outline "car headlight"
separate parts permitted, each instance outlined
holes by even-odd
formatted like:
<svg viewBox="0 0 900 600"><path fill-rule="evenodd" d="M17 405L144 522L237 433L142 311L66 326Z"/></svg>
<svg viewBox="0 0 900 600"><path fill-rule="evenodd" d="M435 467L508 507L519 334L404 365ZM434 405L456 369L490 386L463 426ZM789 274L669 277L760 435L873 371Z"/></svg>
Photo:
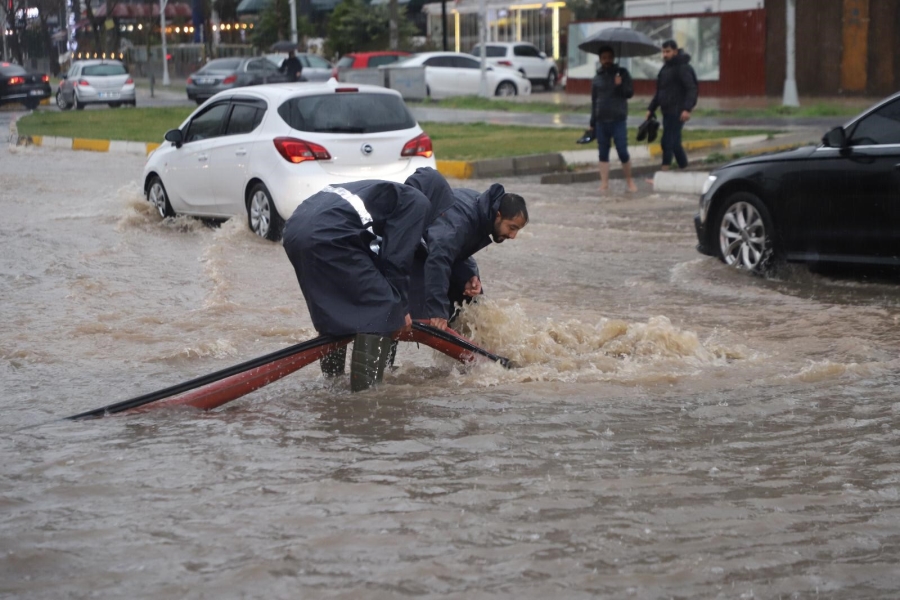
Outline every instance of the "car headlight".
<svg viewBox="0 0 900 600"><path fill-rule="evenodd" d="M717 180L717 176L713 175L710 175L702 186L701 195L706 195L712 187Z"/></svg>

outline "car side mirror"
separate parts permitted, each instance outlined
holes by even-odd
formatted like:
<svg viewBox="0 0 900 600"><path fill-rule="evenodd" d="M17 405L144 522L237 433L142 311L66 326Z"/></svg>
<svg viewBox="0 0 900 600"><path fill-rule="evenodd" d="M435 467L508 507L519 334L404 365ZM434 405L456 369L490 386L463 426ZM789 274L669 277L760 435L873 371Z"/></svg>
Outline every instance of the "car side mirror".
<svg viewBox="0 0 900 600"><path fill-rule="evenodd" d="M838 126L828 132L822 139L824 145L828 147L843 149L847 147L848 142L844 128L840 126Z"/></svg>
<svg viewBox="0 0 900 600"><path fill-rule="evenodd" d="M174 144L178 148L182 147L183 141L183 135L180 129L173 129L166 132L165 136L165 140Z"/></svg>
<svg viewBox="0 0 900 600"><path fill-rule="evenodd" d="M539 54L542 59L546 59L547 57L546 53L544 52L539 52Z"/></svg>

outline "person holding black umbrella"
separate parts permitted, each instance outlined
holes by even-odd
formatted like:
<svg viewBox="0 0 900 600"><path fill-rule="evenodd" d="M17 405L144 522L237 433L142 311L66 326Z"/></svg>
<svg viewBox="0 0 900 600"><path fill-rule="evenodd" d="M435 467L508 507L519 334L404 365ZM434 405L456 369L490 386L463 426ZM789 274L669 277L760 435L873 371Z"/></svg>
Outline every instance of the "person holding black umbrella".
<svg viewBox="0 0 900 600"><path fill-rule="evenodd" d="M611 145L615 144L617 153L622 165L628 192L636 192L637 188L633 180L629 153L627 146L627 127L626 122L628 109L627 100L633 96L633 83L629 71L615 63L615 52L611 46L604 46L599 49L600 65L592 82L592 108L590 124L598 143L599 154L600 190L603 194L609 190L610 156Z"/></svg>
<svg viewBox="0 0 900 600"><path fill-rule="evenodd" d="M297 58L295 48L288 51L288 58L284 59L279 69L279 72L286 74L289 82L295 82L300 81L303 66L299 59Z"/></svg>

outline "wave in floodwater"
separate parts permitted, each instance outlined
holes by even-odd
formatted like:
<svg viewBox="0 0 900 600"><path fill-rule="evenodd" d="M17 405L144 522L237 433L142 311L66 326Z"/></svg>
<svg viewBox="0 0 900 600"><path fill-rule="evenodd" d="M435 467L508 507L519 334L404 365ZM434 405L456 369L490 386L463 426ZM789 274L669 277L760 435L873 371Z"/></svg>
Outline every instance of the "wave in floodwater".
<svg viewBox="0 0 900 600"><path fill-rule="evenodd" d="M186 233L202 230L206 227L202 220L191 217L180 215L172 218L160 219L155 207L145 198L142 187L138 182L134 181L118 189L116 196L123 202L124 210L117 223L116 230L120 232L132 229L147 230L161 227L168 230Z"/></svg>
<svg viewBox="0 0 900 600"><path fill-rule="evenodd" d="M734 362L756 357L756 353L743 346L725 346L711 339L701 340L695 332L678 328L665 316L652 317L644 323L602 318L592 324L573 319L561 321L550 318L540 321L529 318L519 305L501 306L494 300L481 299L463 308L458 325L460 333L493 352L509 358L519 367L506 372L503 381L652 381L691 374L708 367L726 367Z"/></svg>

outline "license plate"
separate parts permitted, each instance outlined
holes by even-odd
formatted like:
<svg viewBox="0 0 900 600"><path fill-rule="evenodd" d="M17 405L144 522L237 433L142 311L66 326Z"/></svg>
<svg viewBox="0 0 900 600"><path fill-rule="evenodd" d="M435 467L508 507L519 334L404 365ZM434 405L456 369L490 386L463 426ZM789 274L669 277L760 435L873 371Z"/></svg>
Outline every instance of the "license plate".
<svg viewBox="0 0 900 600"><path fill-rule="evenodd" d="M197 77L196 82L201 85L208 85L214 82L214 79L210 78L198 78Z"/></svg>
<svg viewBox="0 0 900 600"><path fill-rule="evenodd" d="M29 93L29 95L34 96L43 96L44 94L45 93L41 90L31 90Z"/></svg>
<svg viewBox="0 0 900 600"><path fill-rule="evenodd" d="M101 92L97 95L101 98L116 99L120 96L119 95L118 93L108 92Z"/></svg>

